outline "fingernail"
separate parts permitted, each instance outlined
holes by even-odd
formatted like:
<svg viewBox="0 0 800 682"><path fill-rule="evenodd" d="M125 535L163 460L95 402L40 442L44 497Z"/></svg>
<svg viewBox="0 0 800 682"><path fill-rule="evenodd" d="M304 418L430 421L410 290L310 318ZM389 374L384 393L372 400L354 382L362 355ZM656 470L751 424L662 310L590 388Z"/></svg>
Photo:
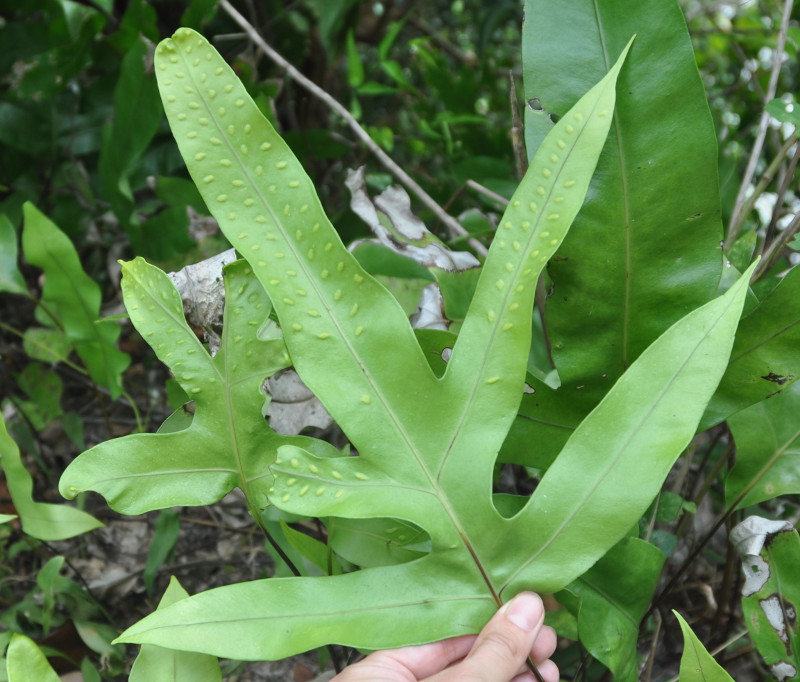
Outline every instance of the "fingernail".
<svg viewBox="0 0 800 682"><path fill-rule="evenodd" d="M533 630L541 619L542 607L541 599L535 594L528 592L523 592L515 597L506 605L505 612L505 616L512 622L519 627L527 631Z"/></svg>

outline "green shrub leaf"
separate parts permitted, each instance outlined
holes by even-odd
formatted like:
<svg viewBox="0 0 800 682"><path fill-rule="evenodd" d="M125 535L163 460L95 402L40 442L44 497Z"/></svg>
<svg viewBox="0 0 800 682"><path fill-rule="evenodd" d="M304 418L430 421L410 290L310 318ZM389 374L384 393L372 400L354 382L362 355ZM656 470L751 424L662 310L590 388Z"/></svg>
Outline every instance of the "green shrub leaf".
<svg viewBox="0 0 800 682"><path fill-rule="evenodd" d="M616 545L588 571L565 589L576 603L571 605L562 592L557 597L577 615L579 639L587 651L609 668L618 682L634 682L638 679L637 646L640 623L650 603L665 560L664 554L654 545L634 537L626 537Z"/></svg>
<svg viewBox="0 0 800 682"><path fill-rule="evenodd" d="M32 537L46 541L64 540L90 531L104 524L82 510L65 505L35 502L32 497L33 479L23 465L17 445L7 432L4 421L0 417L0 463L5 474L10 494L21 521L23 530Z"/></svg>
<svg viewBox="0 0 800 682"><path fill-rule="evenodd" d="M60 679L48 662L46 657L35 643L28 637L18 633L13 633L6 655L7 682L60 682Z"/></svg>
<svg viewBox="0 0 800 682"><path fill-rule="evenodd" d="M167 682L221 682L222 678L220 667L216 657L203 654L172 650L161 646L144 645L135 660L129 676L129 682L151 682L157 680ZM188 593L173 576L157 608L161 609L188 597Z"/></svg>
<svg viewBox="0 0 800 682"><path fill-rule="evenodd" d="M742 409L765 399L787 388L800 377L800 355L795 351L800 345L800 267L794 267L783 277L778 285L766 295L756 308L743 317L737 332L730 363L701 423L701 428L705 429L723 420Z"/></svg>
<svg viewBox="0 0 800 682"><path fill-rule="evenodd" d="M675 321L714 296L720 276L722 230L720 216L716 134L683 14L675 0L663 2L618 1L554 3L544 0L526 0L522 41L526 101L536 98L546 113L562 117L589 85L601 77L632 33L638 35L631 59L620 78L619 101L606 145L583 207L572 230L548 268L553 287L545 308L553 359L562 383L557 392L545 386L536 395L537 410L527 410L520 426L528 442L543 443L548 452L534 456L550 462L569 436L569 428L592 409L634 359ZM526 139L529 156L538 148L541 132ZM542 112L532 112L530 118L542 118Z"/></svg>
<svg viewBox="0 0 800 682"><path fill-rule="evenodd" d="M18 268L17 257L17 234L12 224L6 215L2 214L0 218L0 291L7 291L13 293L28 295L27 286Z"/></svg>
<svg viewBox="0 0 800 682"><path fill-rule="evenodd" d="M42 295L42 302L55 317L54 321L61 325L67 338L85 364L92 378L99 384L107 387L114 399L122 393L121 374L127 367L130 360L128 356L117 349L116 343L120 330L117 324L99 324L101 297L99 286L84 272L72 242L58 227L30 203L24 205L24 226L22 241L25 258L31 264L42 268L45 273L45 282Z"/></svg>
<svg viewBox="0 0 800 682"><path fill-rule="evenodd" d="M679 622L684 638L684 651L681 658L680 673L680 682L735 682L711 656L683 618L677 612L673 611Z"/></svg>
<svg viewBox="0 0 800 682"><path fill-rule="evenodd" d="M727 419L737 447L736 462L725 482L725 495L729 505L741 498L736 507L745 507L780 496L800 492L800 427L797 417L800 412L800 383L794 383L780 394L750 407Z"/></svg>

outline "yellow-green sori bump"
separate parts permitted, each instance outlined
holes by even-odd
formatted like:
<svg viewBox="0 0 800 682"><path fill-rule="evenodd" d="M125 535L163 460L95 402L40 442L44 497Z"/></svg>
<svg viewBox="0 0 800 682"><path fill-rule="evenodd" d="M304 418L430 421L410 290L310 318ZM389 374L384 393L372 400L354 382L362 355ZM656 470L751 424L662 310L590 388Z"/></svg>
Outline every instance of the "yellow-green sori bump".
<svg viewBox="0 0 800 682"><path fill-rule="evenodd" d="M375 406L386 406L403 391L396 367L403 366L403 375L434 391L436 382L415 340L408 320L394 298L368 274L346 250L323 210L311 182L301 165L256 106L235 74L203 37L187 28L157 46L155 61L158 82L168 119L188 168L206 202L230 242L247 259L272 300L284 332L287 347L301 376L339 421L345 412L350 415L350 436L362 447L379 444L382 437L376 427ZM390 407L393 412L413 412L421 408L402 401ZM337 357L335 381L328 375L331 357ZM395 349L392 364L381 357L389 346Z"/></svg>
<svg viewBox="0 0 800 682"><path fill-rule="evenodd" d="M296 446L283 446L271 469L275 477L269 496L287 511L316 516L336 516L346 518L381 518L388 517L417 523L424 517L426 530L434 539L435 546L445 548L460 544L458 534L441 512L440 502L427 488L423 479L406 478L400 489L394 472L388 473L375 466L364 457L319 457Z"/></svg>

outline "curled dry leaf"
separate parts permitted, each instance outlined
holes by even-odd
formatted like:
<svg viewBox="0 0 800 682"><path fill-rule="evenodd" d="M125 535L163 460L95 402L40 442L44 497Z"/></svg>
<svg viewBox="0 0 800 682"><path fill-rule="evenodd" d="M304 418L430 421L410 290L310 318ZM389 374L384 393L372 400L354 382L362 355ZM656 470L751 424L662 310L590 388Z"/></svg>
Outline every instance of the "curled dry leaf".
<svg viewBox="0 0 800 682"><path fill-rule="evenodd" d="M410 320L413 327L419 329L434 329L447 331L451 321L446 318L444 311L444 303L441 292L437 284L432 284L425 287L421 293L420 300L416 310L411 317Z"/></svg>
<svg viewBox="0 0 800 682"><path fill-rule="evenodd" d="M771 520L751 515L730 532L730 539L741 556L745 582L742 591L743 614L752 640L777 682L797 679L800 663L796 626L798 605L800 605L800 581L797 576L797 566L800 561L800 537L789 520Z"/></svg>
<svg viewBox="0 0 800 682"><path fill-rule="evenodd" d="M480 262L471 253L463 251L452 251L434 235L428 231L423 222L412 213L410 199L405 190L397 186L392 186L386 189L373 200L369 197L366 186L364 167L348 171L345 183L351 193L351 209L367 224L377 237L379 242L396 253L412 259L426 267L435 267L449 271L457 271L480 267ZM351 248L357 246L357 241Z"/></svg>
<svg viewBox="0 0 800 682"><path fill-rule="evenodd" d="M180 294L187 320L192 326L203 328L213 356L219 348L220 338L213 328L221 325L224 306L224 287L222 273L224 266L237 260L235 249L232 248L195 264L191 264L176 272L168 274Z"/></svg>

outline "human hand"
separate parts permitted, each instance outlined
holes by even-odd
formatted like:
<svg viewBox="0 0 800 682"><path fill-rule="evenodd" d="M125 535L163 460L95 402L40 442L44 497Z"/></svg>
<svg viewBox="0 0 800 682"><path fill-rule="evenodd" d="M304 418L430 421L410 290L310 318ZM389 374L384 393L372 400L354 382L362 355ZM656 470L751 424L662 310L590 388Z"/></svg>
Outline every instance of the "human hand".
<svg viewBox="0 0 800 682"><path fill-rule="evenodd" d="M556 636L552 628L543 625L544 609L540 596L527 592L518 595L501 608L478 635L462 636L428 644L375 652L340 673L330 682L532 682L535 678L526 666L526 657L531 656L544 682L559 682L558 667L549 658L556 649Z"/></svg>

